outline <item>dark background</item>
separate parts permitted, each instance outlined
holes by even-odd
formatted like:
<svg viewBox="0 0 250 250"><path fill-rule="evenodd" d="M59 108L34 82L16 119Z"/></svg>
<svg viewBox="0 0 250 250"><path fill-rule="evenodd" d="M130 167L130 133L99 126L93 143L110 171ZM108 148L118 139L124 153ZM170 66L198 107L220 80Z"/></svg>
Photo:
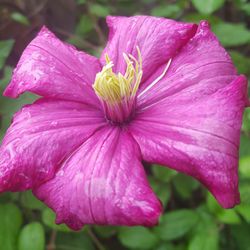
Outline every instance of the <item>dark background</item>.
<svg viewBox="0 0 250 250"><path fill-rule="evenodd" d="M121 227L107 227L87 226L80 232L72 232L65 226L58 226L54 224L54 213L37 200L30 192L0 194L0 250L88 250L99 249L116 250L125 249L178 250L250 250L250 130L250 111L245 113L241 139L240 158L240 187L242 204L230 210L223 210L207 191L198 183L191 178L175 172L166 168L146 166L149 170L149 179L155 191L165 206L165 212L161 219L159 226L152 228L135 227L131 228ZM105 18L108 14L115 15L130 15L143 14L161 16L186 21L198 22L202 19L209 19L213 30L230 53L240 73L250 76L250 3L246 0L181 0L177 1L143 0L138 1L128 0L115 1L99 0L94 1L80 0L12 0L0 1L0 90L1 94L10 78L11 73L25 47L34 37L44 23L48 27L62 39L98 57L105 44L108 31L105 22ZM0 96L0 141L9 124L12 114L24 104L37 98L30 94L26 94L17 100L10 100Z"/></svg>

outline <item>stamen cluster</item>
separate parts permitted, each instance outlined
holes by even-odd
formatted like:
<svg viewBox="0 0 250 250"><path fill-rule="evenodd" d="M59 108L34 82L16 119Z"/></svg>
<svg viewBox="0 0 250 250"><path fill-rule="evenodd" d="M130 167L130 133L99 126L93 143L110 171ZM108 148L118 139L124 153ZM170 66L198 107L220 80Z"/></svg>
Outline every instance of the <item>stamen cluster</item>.
<svg viewBox="0 0 250 250"><path fill-rule="evenodd" d="M141 81L142 75L142 59L140 51L137 46L138 60L130 54L129 55L122 53L127 66L124 76L122 73L114 73L112 69L114 65L107 54L105 55L106 63L101 72L97 73L93 87L102 104L107 118L112 121L117 122L122 122L127 120L133 111L134 106L136 99L136 94Z"/></svg>

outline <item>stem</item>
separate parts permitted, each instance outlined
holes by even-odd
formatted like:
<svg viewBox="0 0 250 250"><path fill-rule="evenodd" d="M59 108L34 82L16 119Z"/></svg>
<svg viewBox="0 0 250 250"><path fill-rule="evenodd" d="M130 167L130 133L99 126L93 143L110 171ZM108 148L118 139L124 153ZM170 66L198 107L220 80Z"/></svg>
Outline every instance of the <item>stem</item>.
<svg viewBox="0 0 250 250"><path fill-rule="evenodd" d="M90 237L96 246L98 250L105 250L105 248L96 236L92 230L91 227L88 227L87 230L87 232Z"/></svg>
<svg viewBox="0 0 250 250"><path fill-rule="evenodd" d="M57 233L57 231L56 230L52 230L52 232L50 238L49 244L47 246L47 250L55 250L56 248L56 244L55 244Z"/></svg>
<svg viewBox="0 0 250 250"><path fill-rule="evenodd" d="M28 14L28 18L30 18L38 14L44 9L48 2L48 0L45 0L33 10L32 13Z"/></svg>
<svg viewBox="0 0 250 250"><path fill-rule="evenodd" d="M90 18L94 24L94 28L98 36L98 38L100 42L101 46L102 45L105 43L106 39L104 34L101 28L98 23L98 18L94 15L91 13L90 8L90 4L93 4L89 2L87 2L87 5L88 13L90 17Z"/></svg>
<svg viewBox="0 0 250 250"><path fill-rule="evenodd" d="M104 44L106 39L105 40L105 36L102 31L102 30L98 24L96 18L92 18L92 20L95 22L94 27L95 30L99 38L99 41L100 39L102 45Z"/></svg>

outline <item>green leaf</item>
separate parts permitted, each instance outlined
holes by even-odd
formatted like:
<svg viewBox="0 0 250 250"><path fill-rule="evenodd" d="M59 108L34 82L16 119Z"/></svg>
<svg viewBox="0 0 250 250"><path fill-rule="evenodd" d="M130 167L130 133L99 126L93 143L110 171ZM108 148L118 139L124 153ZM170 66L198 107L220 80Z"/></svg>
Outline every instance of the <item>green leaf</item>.
<svg viewBox="0 0 250 250"><path fill-rule="evenodd" d="M205 211L197 209L197 213L200 215L200 219L198 224L194 231L190 241L189 242L188 246L188 250L218 250L219 242L219 231L217 226L215 222L211 216Z"/></svg>
<svg viewBox="0 0 250 250"><path fill-rule="evenodd" d="M1 121L0 128L1 126L0 133L0 142L6 130L10 124L13 114L17 111L24 105L31 103L37 98L36 96L29 93L24 93L20 98L13 100L14 99L9 99L4 97L0 97L1 113Z"/></svg>
<svg viewBox="0 0 250 250"><path fill-rule="evenodd" d="M247 133L250 132L250 109L246 109L244 113L243 119L243 123L242 130ZM247 148L245 149L250 149L250 146L249 148L248 143L244 144L242 143L240 148L242 152L242 147L246 147L243 149ZM248 155L250 155L250 150L247 151L249 152ZM248 139L247 137L246 139Z"/></svg>
<svg viewBox="0 0 250 250"><path fill-rule="evenodd" d="M250 16L250 3L246 3L241 6L241 10L243 10L246 14Z"/></svg>
<svg viewBox="0 0 250 250"><path fill-rule="evenodd" d="M94 226L94 229L97 234L101 237L103 238L107 238L111 237L116 234L117 230L117 228L113 226Z"/></svg>
<svg viewBox="0 0 250 250"><path fill-rule="evenodd" d="M7 192L5 193L1 193L0 198L0 203L4 203L11 202L12 196L13 193Z"/></svg>
<svg viewBox="0 0 250 250"><path fill-rule="evenodd" d="M173 183L175 188L178 193L183 199L187 199L191 196L193 191L197 188L199 187L199 182L197 181L193 178L189 176L183 174L179 174L173 179Z"/></svg>
<svg viewBox="0 0 250 250"><path fill-rule="evenodd" d="M221 209L223 210L219 213L217 215L218 220L223 223L228 224L240 224L241 222L241 220L235 209L225 210L227 209Z"/></svg>
<svg viewBox="0 0 250 250"><path fill-rule="evenodd" d="M76 27L76 34L79 36L83 37L89 32L93 29L93 21L90 19L91 18L85 15L82 15Z"/></svg>
<svg viewBox="0 0 250 250"><path fill-rule="evenodd" d="M22 14L18 12L14 12L11 14L11 18L15 21L24 25L29 25L30 23L27 17Z"/></svg>
<svg viewBox="0 0 250 250"><path fill-rule="evenodd" d="M212 195L208 192L207 193L207 206L210 212L214 214L216 214L220 212L222 208L221 207Z"/></svg>
<svg viewBox="0 0 250 250"><path fill-rule="evenodd" d="M235 240L237 244L236 248L234 249L241 250L250 250L249 238L250 226L250 225L244 224L240 225L234 226L231 227L232 236Z"/></svg>
<svg viewBox="0 0 250 250"><path fill-rule="evenodd" d="M47 208L44 210L43 211L42 216L42 220L45 225L49 227L58 231L66 232L70 232L71 230L64 224L59 225L55 224L56 215L55 214L51 209Z"/></svg>
<svg viewBox="0 0 250 250"><path fill-rule="evenodd" d="M97 4L91 4L90 7L90 12L94 15L98 16L99 17L105 17L110 14L110 11L108 7L103 5Z"/></svg>
<svg viewBox="0 0 250 250"><path fill-rule="evenodd" d="M59 232L57 233L56 242L56 250L95 250L95 248L89 236L84 232L75 232L67 233Z"/></svg>
<svg viewBox="0 0 250 250"><path fill-rule="evenodd" d="M167 213L167 214L162 216L159 226L154 227L154 232L163 240L173 240L179 238L183 236L187 233L195 226L198 221L199 217L198 216L194 211L185 209L182 209Z"/></svg>
<svg viewBox="0 0 250 250"><path fill-rule="evenodd" d="M249 193L250 187L250 182L248 181L243 181L243 179L240 183L239 190L240 190L241 198L241 204L250 205L250 191Z"/></svg>
<svg viewBox="0 0 250 250"><path fill-rule="evenodd" d="M5 62L11 51L14 44L14 40L10 39L11 40L4 40L0 41L0 70L2 69L5 64Z"/></svg>
<svg viewBox="0 0 250 250"><path fill-rule="evenodd" d="M170 191L169 184L162 182L158 180L151 176L149 177L150 185L154 192L161 201L163 205L163 207L167 207L166 206L169 200L170 196Z"/></svg>
<svg viewBox="0 0 250 250"><path fill-rule="evenodd" d="M238 213L244 218L246 222L250 223L250 205L248 204L241 203L240 205L236 206L235 211L236 209Z"/></svg>
<svg viewBox="0 0 250 250"><path fill-rule="evenodd" d="M169 184L164 183L154 179L155 178L151 178L153 177L149 178L150 182L150 185L154 191L154 192L161 201L164 208L165 207L166 207L170 197L170 189Z"/></svg>
<svg viewBox="0 0 250 250"><path fill-rule="evenodd" d="M242 136L241 134L240 147L240 157L246 156L250 155L249 139L248 136L247 136L243 134ZM247 126L246 124L245 126Z"/></svg>
<svg viewBox="0 0 250 250"><path fill-rule="evenodd" d="M248 156L240 158L239 165L239 169L240 175L244 178L250 178L250 156Z"/></svg>
<svg viewBox="0 0 250 250"><path fill-rule="evenodd" d="M250 74L250 59L246 57L240 53L236 51L230 51L230 54L235 65L237 69L240 74Z"/></svg>
<svg viewBox="0 0 250 250"><path fill-rule="evenodd" d="M196 234L189 243L188 250L212 250L210 249L217 250L218 248L218 231L215 226L215 225L204 224L199 233Z"/></svg>
<svg viewBox="0 0 250 250"><path fill-rule="evenodd" d="M5 205L0 205L0 216L1 220L0 227L0 248L4 250L15 250L17 245L17 239L22 222L22 216L20 211L18 207L17 207L13 204L3 204Z"/></svg>
<svg viewBox="0 0 250 250"><path fill-rule="evenodd" d="M40 223L36 222L32 222L24 227L21 231L18 242L18 250L44 250L45 248L45 234L43 226Z"/></svg>
<svg viewBox="0 0 250 250"><path fill-rule="evenodd" d="M0 142L7 128L10 124L11 119L14 113L20 109L23 105L31 103L37 98L37 96L29 93L25 93L17 99L11 99L4 97L0 94L0 108L1 106L0 115ZM2 79L0 81L0 92L2 93L8 83L9 83L13 69L11 67L5 66L4 71L4 75Z"/></svg>
<svg viewBox="0 0 250 250"><path fill-rule="evenodd" d="M28 191L21 193L21 202L24 207L31 209L41 209L45 208L45 205L33 195L31 191Z"/></svg>
<svg viewBox="0 0 250 250"><path fill-rule="evenodd" d="M5 66L4 68L3 77L0 82L0 92L2 93L9 82L12 74L13 68L9 66ZM7 100L5 99L0 94L0 101L3 100ZM0 50L0 54L2 53ZM0 42L1 44L1 40Z"/></svg>
<svg viewBox="0 0 250 250"><path fill-rule="evenodd" d="M200 0L191 0L194 6L200 13L205 14L211 14L215 11L222 7L225 1L226 0L204 0L206 1Z"/></svg>
<svg viewBox="0 0 250 250"><path fill-rule="evenodd" d="M228 224L238 224L242 221L241 220L235 209L223 209L218 203L213 196L209 193L208 192L207 201L207 205L210 211L215 214L218 220L223 223Z"/></svg>
<svg viewBox="0 0 250 250"><path fill-rule="evenodd" d="M153 16L157 16L168 17L175 18L180 14L181 10L181 9L178 5L174 4L165 4L163 5L157 6L152 9L151 13Z"/></svg>
<svg viewBox="0 0 250 250"><path fill-rule="evenodd" d="M184 16L184 20L188 22L193 22L199 24L201 20L205 20L209 21L209 22L211 25L212 26L221 22L222 22L220 18L216 16L203 14L197 13L196 12L194 13L190 12L192 13L187 14L189 15Z"/></svg>
<svg viewBox="0 0 250 250"><path fill-rule="evenodd" d="M228 47L244 45L250 42L250 31L243 25L245 24L237 23L239 24L229 23L218 23L212 27L215 34L216 34L223 45Z"/></svg>
<svg viewBox="0 0 250 250"><path fill-rule="evenodd" d="M158 165L153 165L151 169L152 169L153 175L159 180L165 182L169 182L173 177L177 175L177 172L174 170L168 168L164 166Z"/></svg>
<svg viewBox="0 0 250 250"><path fill-rule="evenodd" d="M174 250L187 250L185 242L184 244L181 243L177 245L176 244Z"/></svg>
<svg viewBox="0 0 250 250"><path fill-rule="evenodd" d="M123 227L119 229L118 236L119 239L123 245L129 248L149 249L154 247L157 243L158 241L156 237L148 228L142 227Z"/></svg>
<svg viewBox="0 0 250 250"><path fill-rule="evenodd" d="M163 243L155 249L153 250L176 250L176 248L174 247L175 246L170 243Z"/></svg>

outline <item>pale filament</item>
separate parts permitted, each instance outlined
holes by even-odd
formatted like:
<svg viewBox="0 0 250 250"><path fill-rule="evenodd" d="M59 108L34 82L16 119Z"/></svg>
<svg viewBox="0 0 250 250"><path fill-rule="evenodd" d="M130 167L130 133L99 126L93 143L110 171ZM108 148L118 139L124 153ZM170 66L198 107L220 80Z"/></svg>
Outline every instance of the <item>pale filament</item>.
<svg viewBox="0 0 250 250"><path fill-rule="evenodd" d="M139 98L145 94L147 92L155 85L164 77L170 66L172 59L169 59L169 60L165 68L160 76L158 77L149 85L139 94L138 95L137 97Z"/></svg>

